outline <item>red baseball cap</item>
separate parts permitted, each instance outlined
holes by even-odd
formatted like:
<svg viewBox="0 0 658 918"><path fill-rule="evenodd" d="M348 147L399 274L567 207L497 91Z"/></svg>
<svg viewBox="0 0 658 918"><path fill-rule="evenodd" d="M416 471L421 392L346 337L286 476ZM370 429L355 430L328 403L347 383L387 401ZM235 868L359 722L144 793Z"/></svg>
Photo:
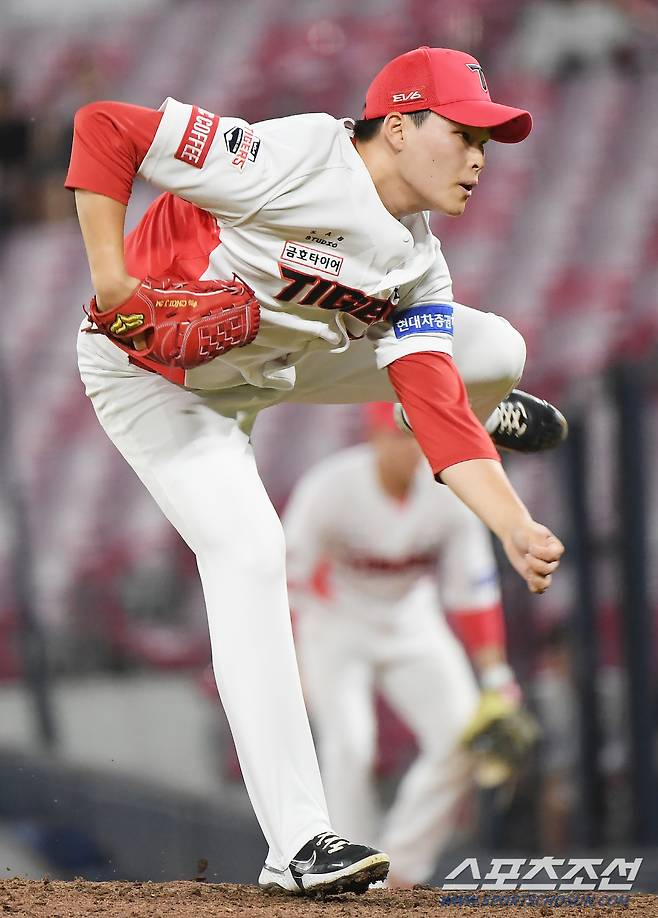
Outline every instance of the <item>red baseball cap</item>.
<svg viewBox="0 0 658 918"><path fill-rule="evenodd" d="M368 89L363 117L367 119L380 118L393 111L404 113L428 109L463 125L490 129L492 140L508 143L523 141L532 129L532 117L527 111L496 103L491 100L486 80L482 68L476 59L467 53L455 50L423 46L394 58L376 76Z"/></svg>

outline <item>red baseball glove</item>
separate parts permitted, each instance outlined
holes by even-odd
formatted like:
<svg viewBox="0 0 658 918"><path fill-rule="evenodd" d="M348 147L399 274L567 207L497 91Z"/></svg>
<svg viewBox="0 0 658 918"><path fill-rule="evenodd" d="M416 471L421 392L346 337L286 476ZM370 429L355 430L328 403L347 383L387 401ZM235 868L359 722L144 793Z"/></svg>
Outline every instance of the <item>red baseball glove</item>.
<svg viewBox="0 0 658 918"><path fill-rule="evenodd" d="M92 325L87 331L105 334L125 351L170 367L189 369L199 366L236 347L241 347L253 342L259 329L260 307L252 289L235 276L232 281L221 280L201 281L188 283L146 278L125 302L105 311L99 311L95 296L90 302L87 313Z"/></svg>

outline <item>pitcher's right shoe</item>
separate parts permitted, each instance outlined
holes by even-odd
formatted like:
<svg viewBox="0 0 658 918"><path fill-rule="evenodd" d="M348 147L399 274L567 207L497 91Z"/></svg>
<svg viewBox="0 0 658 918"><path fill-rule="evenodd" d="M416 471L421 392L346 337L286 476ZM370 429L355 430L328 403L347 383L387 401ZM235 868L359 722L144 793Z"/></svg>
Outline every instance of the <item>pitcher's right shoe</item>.
<svg viewBox="0 0 658 918"><path fill-rule="evenodd" d="M568 425L566 419L558 409L548 402L521 390L514 389L497 407L485 426L495 444L499 447L509 450L525 453L533 453L552 449L558 446L568 437Z"/></svg>
<svg viewBox="0 0 658 918"><path fill-rule="evenodd" d="M514 389L496 408L484 426L495 444L500 448L523 453L532 453L549 450L559 446L568 436L568 424L561 412L550 403L518 389ZM404 432L413 433L413 429L401 404L396 403L393 414L397 427Z"/></svg>
<svg viewBox="0 0 658 918"><path fill-rule="evenodd" d="M316 836L303 846L285 870L278 870L265 864L259 877L258 884L263 890L284 892L295 895L302 895L319 897L349 892L360 893L366 892L370 884L386 878L390 864L389 856L367 846L351 843L330 832L325 832Z"/></svg>

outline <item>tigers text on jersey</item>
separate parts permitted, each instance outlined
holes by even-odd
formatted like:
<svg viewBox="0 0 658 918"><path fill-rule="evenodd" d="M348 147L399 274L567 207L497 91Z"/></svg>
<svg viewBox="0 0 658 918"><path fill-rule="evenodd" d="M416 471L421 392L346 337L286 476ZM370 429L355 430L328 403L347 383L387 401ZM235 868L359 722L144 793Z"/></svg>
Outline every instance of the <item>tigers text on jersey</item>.
<svg viewBox="0 0 658 918"><path fill-rule="evenodd" d="M255 342L186 373L186 386L203 389L230 387L246 382L261 387L289 390L295 386L295 364L307 353L321 348L339 354L349 347L350 338L367 336L372 340L380 369L406 354L430 351L452 354L452 293L450 276L437 239L432 235L426 212L396 220L382 204L366 166L352 143L351 122L322 114L299 115L250 125L239 118L221 116L169 98L162 107L163 117L138 173L145 179L210 212L220 229L200 279L229 278L235 273L253 287L262 306L261 327Z"/></svg>
<svg viewBox="0 0 658 918"><path fill-rule="evenodd" d="M396 606L429 575L437 575L443 606L449 611L486 609L499 602L500 596L494 556L489 533L475 515L448 489L437 485L424 461L420 463L407 498L401 502L387 495L379 482L374 451L366 444L338 452L312 469L294 491L284 517L288 555L288 570L291 584L307 582L320 561L330 562L329 590L331 604L366 615L370 606L379 616L385 608Z"/></svg>

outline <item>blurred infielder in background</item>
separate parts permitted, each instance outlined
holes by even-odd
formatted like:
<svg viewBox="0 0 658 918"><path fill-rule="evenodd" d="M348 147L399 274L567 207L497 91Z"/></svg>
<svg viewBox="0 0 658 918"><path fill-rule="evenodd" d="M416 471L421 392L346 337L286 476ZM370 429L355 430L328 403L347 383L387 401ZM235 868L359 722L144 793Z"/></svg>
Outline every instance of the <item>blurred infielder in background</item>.
<svg viewBox="0 0 658 918"><path fill-rule="evenodd" d="M368 89L364 118L356 122L313 113L254 124L168 99L159 111L116 102L96 102L78 111L67 187L73 188L96 295L89 306L92 334L82 328L77 347L82 378L102 426L196 555L207 608L215 674L251 801L270 848L259 884L297 894L360 890L388 873L386 854L336 837L332 832L300 684L290 625L283 530L258 475L248 435L260 409L285 400L332 403L400 400L435 475L466 501L499 538L510 561L534 593L546 590L564 548L550 531L533 520L506 477L493 444L482 425L520 378L526 354L522 337L502 318L455 303L445 260L429 226L428 210L461 215L481 175L485 141L521 142L532 128L529 113L492 102L479 62L460 51L420 48L392 60ZM164 190L124 245L125 210L136 174ZM536 416L516 426L518 448L536 449L537 428L553 410L543 404Z"/></svg>
<svg viewBox="0 0 658 918"><path fill-rule="evenodd" d="M455 614L455 629L472 656L483 690L499 695L498 710L508 708L510 718L518 719L519 690L506 659L504 624L495 558L489 533L475 515L446 488L437 488L416 441L395 426L391 404L378 403L367 407L370 442L335 453L311 469L294 489L284 515L291 600L296 615L296 643L307 704L316 736L321 770L332 824L338 832L381 844L391 858L390 886L429 881L439 855L454 833L460 803L473 784L473 761L463 744L469 726L482 735L479 686L468 658L440 610ZM416 736L419 754L400 783L393 805L382 822L375 780L377 745L376 692L380 693Z"/></svg>

